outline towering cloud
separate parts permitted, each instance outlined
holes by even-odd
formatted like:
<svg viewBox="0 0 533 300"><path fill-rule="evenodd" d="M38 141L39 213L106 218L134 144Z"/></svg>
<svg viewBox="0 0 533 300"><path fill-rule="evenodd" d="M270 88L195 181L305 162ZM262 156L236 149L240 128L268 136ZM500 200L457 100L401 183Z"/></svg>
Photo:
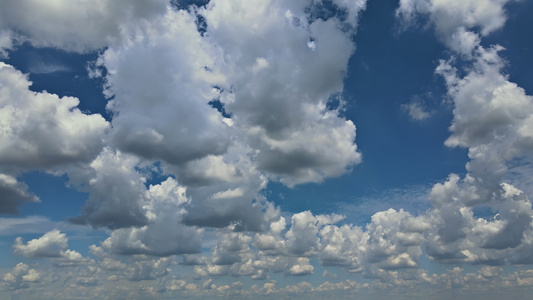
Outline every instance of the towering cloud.
<svg viewBox="0 0 533 300"><path fill-rule="evenodd" d="M305 13L306 9L313 10L313 4L295 0L289 4L278 1L219 1L211 3L200 12L205 19L207 25L206 34L209 41L220 47L222 54L219 66L226 76L227 84L223 85L220 100L231 115L234 126L252 148L258 150L255 156L259 169L290 186L304 182L319 182L322 178L341 175L351 166L361 160L355 144L355 127L352 122L339 116L340 112L326 107L330 98L341 92L348 60L355 49L350 37L354 30L344 32L338 29L343 23L338 18L316 19ZM357 14L364 7L364 3L351 8L347 22L356 22Z"/></svg>

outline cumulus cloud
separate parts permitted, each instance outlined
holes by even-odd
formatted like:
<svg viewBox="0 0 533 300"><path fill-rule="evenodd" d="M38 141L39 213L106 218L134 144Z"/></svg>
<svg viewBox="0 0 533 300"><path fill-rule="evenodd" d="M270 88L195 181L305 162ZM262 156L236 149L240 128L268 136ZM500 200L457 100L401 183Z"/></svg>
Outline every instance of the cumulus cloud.
<svg viewBox="0 0 533 300"><path fill-rule="evenodd" d="M172 262L174 258L172 257L165 258L155 259L140 260L133 263L128 269L128 280L132 281L151 280L167 275L169 272L169 267Z"/></svg>
<svg viewBox="0 0 533 300"><path fill-rule="evenodd" d="M502 27L507 19L504 7L511 0L468 0L464 1L458 0L449 1L427 0L400 0L399 6L396 12L397 17L408 25L415 23L418 15L423 14L429 15L429 21L434 25L438 35L445 40L448 40L451 35L460 27L464 27L468 29L479 27L481 34L486 35Z"/></svg>
<svg viewBox="0 0 533 300"><path fill-rule="evenodd" d="M36 270L31 268L27 265L23 263L18 263L11 271L7 273L2 276L2 283L3 289L8 290L16 290L20 289L29 288L32 283L38 282L41 278L41 274Z"/></svg>
<svg viewBox="0 0 533 300"><path fill-rule="evenodd" d="M68 248L68 239L66 238L66 234L62 233L58 230L53 230L46 233L40 238L31 240L26 244L23 243L22 238L18 237L15 242L13 246L14 253L26 257L38 258L41 257L61 257L62 253Z"/></svg>
<svg viewBox="0 0 533 300"><path fill-rule="evenodd" d="M453 121L450 129L453 133L446 141L446 145L450 147L460 146L468 148L471 161L466 168L476 176L481 176L479 168L492 165L492 172L483 172L501 178L507 170L503 163L523 156L533 148L532 126L533 98L525 93L524 89L509 81L506 76L501 73L504 63L498 53L502 48L497 46L487 49L480 47L474 52L475 58L473 66L466 76L462 78L457 76L457 70L448 62L442 61L436 71L446 80L450 96L455 104Z"/></svg>
<svg viewBox="0 0 533 300"><path fill-rule="evenodd" d="M195 25L195 16L185 11L168 10L164 16L147 25L147 28L132 35L127 43L108 48L99 58L98 64L106 68L108 74L106 78L107 84L106 95L115 97L108 104L108 108L115 113L111 135L112 141L118 148L150 159L161 160L178 165L210 155L222 154L226 151L229 143L229 129L220 113L208 103L217 96L213 87L225 79L215 68L213 59L217 54L217 50L203 40Z"/></svg>
<svg viewBox="0 0 533 300"><path fill-rule="evenodd" d="M113 253L122 254L145 254L163 256L167 256L177 254L195 253L200 251L201 245L200 241L201 237L201 229L181 224L181 217L184 212L183 205L189 201L185 194L185 188L179 186L174 179L168 178L167 180L158 185L151 185L148 190L148 203L142 208L146 209L146 215L149 221L145 226L139 227L120 228L113 231L110 237L103 242L102 246Z"/></svg>
<svg viewBox="0 0 533 300"><path fill-rule="evenodd" d="M257 231L263 230L270 220L276 217L279 212L266 198L260 195L260 191L265 188L268 182L264 175L258 171L250 155L252 150L240 143L230 147L224 155L216 156L209 156L203 159L188 163L184 168L166 167L170 172L174 171L178 178L189 185L188 194L192 200L184 217L184 224L222 228L232 225L236 231L246 230Z"/></svg>
<svg viewBox="0 0 533 300"><path fill-rule="evenodd" d="M249 145L257 150L256 159L260 169L269 173L289 186L304 182L320 182L323 178L341 175L351 166L359 162L361 158L354 143L355 127L352 122L339 116L339 112L325 108L329 97L342 91L342 80L345 73L348 60L354 49L350 36L337 28L340 22L337 18L312 20L304 13L307 5L304 1L284 4L279 2L219 1L211 4L199 12L206 18L208 39L221 48L223 56L220 66L227 78L220 99L232 117L233 123L247 139ZM361 0L349 12L356 14L365 7ZM311 40L314 47L307 46ZM276 51L281 47L286 50Z"/></svg>
<svg viewBox="0 0 533 300"><path fill-rule="evenodd" d="M344 174L362 159L357 149L355 124L329 105L331 97L342 92L348 62L355 49L352 39L360 12L365 8L366 1L328 1L346 14L318 16L318 1L218 1L186 11L168 7L160 2L97 2L88 9L86 1L61 20L74 26L58 29L60 18L38 28L14 17L28 1L7 2L15 14L0 21L0 47L12 49L12 41L1 27L14 27L35 46L51 46L72 51L86 51L105 47L91 70L93 76L103 76L112 116L111 125L98 115L86 115L77 110L78 99L30 91L27 77L7 64L0 64L0 164L0 190L2 197L0 212L14 213L21 202L38 201L15 176L29 169L67 172L71 184L89 195L80 215L70 221L109 229L109 235L100 245L89 248L97 261L91 261L69 248L67 236L56 229L26 243L20 237L15 240L14 253L27 258L50 258L57 265L91 264L72 277L77 286L98 286L104 279L137 281L160 280L162 290L189 292L207 288L218 294L238 290L242 284L218 285L209 280L202 286L175 278L164 284L176 255L183 255L183 264L194 270L194 277L247 276L255 280L269 279L271 272L293 277L314 274L317 265L339 267L385 283L400 286L415 283L451 286L485 281L501 275L503 263L533 263L533 211L527 194L505 181L509 163L530 155L533 145L533 99L503 74L502 47L482 47L481 38L504 25L504 1L458 1L402 0L396 14L405 21L413 22L417 14L427 14L438 35L458 57L440 62L436 71L445 81L454 116L445 146L468 148L470 159L465 176L453 175L432 187L428 200L432 207L417 215L397 208L375 212L366 226L346 224L345 216L314 214L310 211L283 213L261 193L271 179L291 187ZM274 281L255 288L257 294L319 292L357 289L361 286L351 280L314 286L305 282L276 290ZM476 274L465 275L459 267L434 277L418 269L424 252L434 262L486 265ZM2 278L8 289L26 287L42 278L38 272L21 263ZM57 7L36 3L27 10L42 9L36 20L50 20L74 4L59 2ZM432 113L420 102L414 101L402 106L414 120L426 120ZM481 205L493 210L493 217L476 217L475 208ZM529 274L508 275L510 282L518 281ZM162 181L148 185L152 171ZM102 20L95 27L85 26L97 16ZM465 69L455 66L456 59L464 59ZM74 29L83 34L77 39L70 36ZM138 291L154 294L152 286Z"/></svg>
<svg viewBox="0 0 533 300"><path fill-rule="evenodd" d="M103 137L109 127L109 123L99 114L84 114L77 108L79 100L73 97L62 97L46 92L32 92L29 88L32 84L24 74L7 64L0 62L0 190L2 190L1 213L15 214L20 203L27 202L38 202L39 198L29 193L25 184L15 179L22 172L36 169L59 172L64 172L67 167L71 165L88 163L96 157L104 145Z"/></svg>
<svg viewBox="0 0 533 300"><path fill-rule="evenodd" d="M500 265L512 259L528 261L530 256L524 254L530 247L528 240L531 230L532 211L530 200L524 192L503 181L509 172L508 164L529 156L533 147L531 120L533 109L533 98L501 72L505 64L499 53L503 48L497 45L488 48L481 46L481 37L503 26L506 18L503 7L507 1L460 1L445 4L435 1L401 1L396 15L411 22L417 14L426 14L440 37L455 53L451 59L440 63L436 71L445 81L450 99L454 106L450 137L444 142L447 147L467 147L470 160L465 167L468 172L464 178L451 174L446 182L434 186L429 197L434 208L425 215L426 222L435 228L425 232L427 254L433 259L446 262L465 262L476 264ZM474 216L474 208L486 204L494 213L494 217L485 219ZM462 58L468 67L461 69L454 66L456 58ZM481 36L474 31L479 30Z"/></svg>
<svg viewBox="0 0 533 300"><path fill-rule="evenodd" d="M81 254L76 251L68 249L68 239L65 233L62 233L58 230L53 230L46 233L40 238L31 240L24 244L21 237L16 238L15 242L13 245L13 252L18 255L31 258L52 258L57 265L63 266L79 264L88 261Z"/></svg>
<svg viewBox="0 0 533 300"><path fill-rule="evenodd" d="M179 166L201 160L206 163L208 157L224 154L231 145L230 138L239 139L254 150L253 159L260 170L268 172L290 186L304 182L318 182L326 177L339 176L362 159L355 144L355 127L352 122L341 117L338 111L326 108L329 97L342 91L342 83L348 60L354 49L350 35L338 29L341 21L337 19L308 21L305 10L310 3L283 4L279 2L218 2L188 12L172 10L136 31L127 44L109 47L100 57L96 65L108 70L106 94L114 97L107 107L114 112L112 139L118 148L154 160L160 159L170 164ZM340 7L349 11L351 21L365 6L363 0L355 4L339 3ZM232 118L226 118L208 103L214 100L220 101ZM195 23L198 14L206 23L205 35L199 32ZM311 39L317 46L313 52L307 45ZM253 27L260 19L262 25ZM288 51L274 51L281 47Z"/></svg>
<svg viewBox="0 0 533 300"><path fill-rule="evenodd" d="M69 51L84 52L103 48L110 43L120 41L121 35L125 25L131 23L138 25L144 20L148 20L165 12L167 8L167 1L163 0L149 1L109 1L105 0L93 1L67 1L45 2L29 0L25 1L6 1L3 5L3 9L0 13L0 30L5 28L18 32L22 41L27 41L38 47L55 47ZM10 44L6 43L4 47L9 49Z"/></svg>
<svg viewBox="0 0 533 300"><path fill-rule="evenodd" d="M294 214L291 219L291 226L285 235L287 239L286 246L289 254L301 256L309 256L315 254L319 247L319 238L317 237L319 221L317 219L309 210L301 213Z"/></svg>
<svg viewBox="0 0 533 300"><path fill-rule="evenodd" d="M79 189L90 192L89 197L82 209L83 215L70 219L73 223L89 224L95 227L106 227L113 230L108 238L101 244L111 252L124 255L141 254L168 256L173 254L194 253L200 251L200 244L201 230L193 226L184 225L182 221L190 200L186 194L186 188L179 185L177 181L170 177L158 184L146 186L147 179L143 173L140 159L135 156L105 148L97 159L90 164L90 168L79 169L73 168L70 173L71 177L71 182L77 185Z"/></svg>
<svg viewBox="0 0 533 300"><path fill-rule="evenodd" d="M79 99L71 97L64 97L60 98L56 95L45 92L33 92L28 89L31 83L24 74L7 64L0 62L0 129L0 162L4 170L36 169L55 168L73 162L89 162L99 153L103 145L103 136L109 125L100 114L85 115L77 107Z"/></svg>
<svg viewBox="0 0 533 300"><path fill-rule="evenodd" d="M70 184L89 195L81 215L70 220L76 223L109 228L114 231L102 245L114 253L164 255L198 252L200 232L196 226L222 228L229 226L236 232L245 230L260 231L279 216L279 210L259 194L269 180L278 180L289 186L307 182L320 182L325 178L342 175L362 160L355 143L355 125L343 117L340 110L327 107L330 97L342 92L348 61L355 48L351 39L356 27L359 12L365 8L365 1L335 1L334 5L347 13L347 17L316 18L309 15L315 2L301 1L289 3L279 2L219 1L185 11L173 8L160 1L140 4L136 2L120 3L102 1L89 6L86 2L51 5L24 1L5 4L11 14L2 19L0 27L16 30L25 40L38 47L56 47L64 50L81 52L105 48L91 68L91 76L105 76L104 94L111 99L107 106L112 114L111 125L98 115L85 115L77 110L78 99L28 91L28 79L8 65L2 65L6 105L2 107L5 141L0 148L0 161L10 168L6 174L37 168L68 173ZM160 160L162 168L156 172L176 177L153 187L146 187L146 178L138 169ZM164 195L174 199L172 193L180 189L177 182L188 186L186 202L165 203L154 194L169 186ZM44 26L30 25L25 17L15 18L23 12L36 11L35 19L43 21ZM163 249L154 245L170 237L177 242ZM87 26L98 15L98 26ZM215 108L212 101L220 103L226 111ZM25 186L20 184L17 191L21 196ZM13 45L2 42L5 49ZM183 238L194 242L182 243Z"/></svg>
<svg viewBox="0 0 533 300"><path fill-rule="evenodd" d="M147 202L146 195L145 179L135 168L139 163L139 158L106 148L105 148L95 160L87 168L70 170L71 181L79 186L83 190L90 192L89 197L82 209L83 214L70 220L74 223L81 224L90 224L94 227L108 227L112 229L131 226L141 226L147 224L148 220L144 206Z"/></svg>
<svg viewBox="0 0 533 300"><path fill-rule="evenodd" d="M313 266L309 264L310 259L305 257L299 257L294 265L292 265L289 269L289 273L292 275L306 275L313 274L314 268Z"/></svg>
<svg viewBox="0 0 533 300"><path fill-rule="evenodd" d="M209 257L195 261L195 274L200 277L229 275L236 276L249 276L253 279L261 279L268 278L268 272L282 272L287 275L308 275L314 272L313 260L318 259L319 263L325 266L335 266L344 268L350 272L364 272L366 276L377 279L384 270L394 270L418 267L418 262L421 255L426 235L432 228L431 218L424 216L415 217L402 210L391 210L376 213L372 218L372 222L364 228L352 225L337 225L344 217L339 215L314 215L309 211L293 214L290 227L286 228L285 218L281 217L271 223L269 232L257 233L253 237L249 234L231 233L223 235ZM251 245L260 252L255 252Z"/></svg>

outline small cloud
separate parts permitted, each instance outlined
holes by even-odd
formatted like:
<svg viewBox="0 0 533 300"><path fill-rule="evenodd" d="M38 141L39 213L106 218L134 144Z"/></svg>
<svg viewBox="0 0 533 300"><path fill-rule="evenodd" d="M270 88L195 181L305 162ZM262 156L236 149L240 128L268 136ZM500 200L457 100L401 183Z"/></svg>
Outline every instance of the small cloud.
<svg viewBox="0 0 533 300"><path fill-rule="evenodd" d="M307 44L308 48L312 50L313 51L315 51L317 46L317 44L315 40L311 40L307 42Z"/></svg>
<svg viewBox="0 0 533 300"><path fill-rule="evenodd" d="M62 62L54 57L45 55L43 56L32 53L29 58L29 72L35 74L49 74L63 72L69 72L72 70Z"/></svg>
<svg viewBox="0 0 533 300"><path fill-rule="evenodd" d="M425 104L420 101L419 101L414 100L407 104L402 104L401 107L403 110L407 111L412 120L418 121L422 121L430 117L433 113L433 111L429 111Z"/></svg>
<svg viewBox="0 0 533 300"><path fill-rule="evenodd" d="M39 64L31 65L29 69L30 73L37 74L48 74L62 72L71 72L70 68L60 64L56 64L38 63Z"/></svg>
<svg viewBox="0 0 533 300"><path fill-rule="evenodd" d="M338 278L337 274L329 272L326 270L324 270L323 274L322 272L322 277L325 278L332 279L336 279Z"/></svg>

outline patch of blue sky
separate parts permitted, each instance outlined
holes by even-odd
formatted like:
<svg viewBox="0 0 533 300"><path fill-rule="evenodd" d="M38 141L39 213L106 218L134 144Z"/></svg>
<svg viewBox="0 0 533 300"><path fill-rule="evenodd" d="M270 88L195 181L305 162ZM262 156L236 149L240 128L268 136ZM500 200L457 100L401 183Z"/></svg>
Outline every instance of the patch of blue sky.
<svg viewBox="0 0 533 300"><path fill-rule="evenodd" d="M32 84L29 89L38 93L44 90L50 93L56 94L60 97L66 96L77 97L80 101L78 107L81 111L87 114L100 114L109 121L110 117L105 108L107 101L102 92L104 82L102 78L90 78L87 67L96 61L99 53L78 54L52 48L36 48L26 42L16 48L16 51L9 51L9 58L4 61L13 66L28 76Z"/></svg>

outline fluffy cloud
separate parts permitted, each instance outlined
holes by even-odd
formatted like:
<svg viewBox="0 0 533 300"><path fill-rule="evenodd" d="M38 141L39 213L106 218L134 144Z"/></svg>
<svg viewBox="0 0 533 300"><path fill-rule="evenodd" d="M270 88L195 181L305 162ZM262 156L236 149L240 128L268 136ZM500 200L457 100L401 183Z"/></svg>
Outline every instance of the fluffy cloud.
<svg viewBox="0 0 533 300"><path fill-rule="evenodd" d="M320 230L320 234L322 245L321 251L318 256L320 263L325 266L338 266L346 268L351 272L361 271L363 259L364 244L368 237L359 226L347 225L338 226L334 225L328 225Z"/></svg>
<svg viewBox="0 0 533 300"><path fill-rule="evenodd" d="M2 281L3 289L10 290L16 290L25 288L29 288L31 284L39 281L41 277L40 273L34 269L23 263L18 263L11 271L7 273L2 276Z"/></svg>
<svg viewBox="0 0 533 300"><path fill-rule="evenodd" d="M53 230L46 233L40 238L31 240L26 244L23 243L22 238L18 237L15 242L13 246L14 253L21 256L37 258L42 257L60 257L65 251L68 247L68 239L66 238L66 234L62 233L58 230Z"/></svg>
<svg viewBox="0 0 533 300"><path fill-rule="evenodd" d="M27 192L27 186L14 178L22 172L34 169L63 172L68 165L88 163L98 155L104 144L103 137L110 124L99 114L86 115L77 108L79 100L73 97L61 97L45 92L34 92L29 90L31 83L26 76L10 65L0 62L0 189L2 193L0 212L12 214L17 213L17 208L21 202L37 202L38 198Z"/></svg>
<svg viewBox="0 0 533 300"><path fill-rule="evenodd" d="M71 219L72 222L82 224L90 224L94 227L103 227L116 228L145 225L149 220L143 207L147 202L146 188L144 184L146 179L135 169L140 161L137 157L113 151L106 147L95 160L87 167L80 170L74 167L69 173L72 182L78 185L82 190L90 192L89 198L82 208L83 212L82 216Z"/></svg>
<svg viewBox="0 0 533 300"><path fill-rule="evenodd" d="M172 262L174 258L172 256L167 258L162 258L154 260L152 259L144 260L140 260L133 263L128 269L128 280L133 281L147 280L151 280L167 275L169 272L169 267Z"/></svg>
<svg viewBox="0 0 533 300"><path fill-rule="evenodd" d="M428 14L430 20L434 25L438 34L446 40L460 27L465 27L468 29L479 27L482 34L486 35L502 27L507 19L503 6L511 0L455 0L451 1L429 0L400 0L399 6L396 12L397 17L408 23L414 23L418 14Z"/></svg>
<svg viewBox="0 0 533 300"><path fill-rule="evenodd" d="M247 276L255 280L269 279L271 272L293 277L313 274L318 265L340 267L390 285L428 284L432 286L458 286L485 282L501 275L505 263L533 263L533 211L527 194L505 181L509 164L533 151L533 99L502 73L504 64L498 53L501 47L482 48L481 37L501 27L505 18L503 7L506 1L406 1L401 1L397 15L411 22L417 13L427 14L437 32L458 57L441 63L435 72L444 78L454 114L446 146L468 148L470 159L465 177L451 174L447 180L432 187L429 202L433 207L417 216L398 208L376 212L365 227L341 223L345 216L313 214L309 211L283 214L260 193L272 179L290 186L341 175L362 160L355 143L356 126L342 115L342 107L332 109L330 100L341 93L349 59L355 49L352 39L359 14L367 2L337 0L326 3L345 12L323 17L319 1L218 1L186 11L167 7L159 2L98 3L87 9L81 1L80 11L88 10L87 19L75 11L66 19L79 17L75 26L60 29L56 39L46 35L58 24L50 21L41 29L19 25L27 22L9 17L0 23L0 47L12 48L1 26L16 27L33 45L83 51L107 46L92 69L94 76L104 76L112 127L101 116L83 114L76 109L78 99L28 91L28 78L8 65L0 64L0 125L0 190L3 196L0 212L14 213L19 202L38 201L14 175L31 168L67 171L71 185L90 194L80 216L71 221L109 229L109 236L100 245L89 248L97 261L90 261L68 247L68 238L56 229L26 243L17 237L13 246L15 254L32 258L49 257L58 265L87 264L68 275L77 287L90 287L108 281L157 281L161 291L191 293L211 289L203 295L228 295L239 290L243 283L217 285L208 279L203 286L175 277L165 284L176 255L183 255L183 264L194 270L194 277ZM351 280L314 286L305 282L276 289L273 281L252 289L259 294L352 291L362 287ZM423 246L428 258L443 263L487 264L476 273L464 274L460 267L435 276L418 269ZM38 272L21 263L3 277L9 289L24 287L42 278ZM69 38L70 31L94 18L94 11L107 7L96 27L77 29L87 34L78 39ZM417 101L403 106L414 119L424 120L430 113ZM61 8L35 4L31 9L43 9L37 20L57 15ZM531 284L530 273L509 274L509 284ZM479 218L474 211L479 205L493 210L493 216ZM117 6L123 9L115 20L107 20ZM144 287L136 292L155 295L154 287ZM165 180L149 185L151 173ZM453 62L461 58L468 68L460 69ZM7 3L15 8L27 3Z"/></svg>
<svg viewBox="0 0 533 300"><path fill-rule="evenodd" d="M323 266L339 266L351 272L364 272L367 277L378 278L383 270L395 270L418 267L418 263L427 234L435 227L431 216L422 216L414 217L403 210L397 211L391 209L384 212L378 212L372 218L372 222L364 228L352 225L337 225L344 217L339 215L314 215L308 211L292 215L290 228L286 228L285 218L281 217L270 224L270 230L265 233L256 233L253 239L249 234L237 233L222 234L218 243L213 249L210 256L190 262L196 265L195 274L200 277L229 275L236 276L249 276L253 279L265 279L270 272L278 273L282 272L287 275L308 275L313 273L314 267L311 262L316 258Z"/></svg>
<svg viewBox="0 0 533 300"><path fill-rule="evenodd" d="M110 1L106 0L90 1L81 0L75 1L65 1L45 2L30 0L22 1L6 1L0 14L0 31L4 28L11 29L19 33L18 39L31 42L36 47L55 47L69 51L83 52L102 48L111 43L119 41L126 24L138 25L144 20L148 20L165 12L167 8L167 0L143 1ZM9 49L10 43L1 43L0 47Z"/></svg>
<svg viewBox="0 0 533 300"><path fill-rule="evenodd" d="M313 274L314 268L313 266L309 264L310 260L309 258L303 257L299 257L296 263L289 268L289 274L294 275L306 275Z"/></svg>
<svg viewBox="0 0 533 300"><path fill-rule="evenodd" d="M108 48L98 60L98 64L106 68L108 74L106 78L107 84L106 95L115 97L108 103L108 108L115 113L111 135L112 141L121 149L150 159L161 160L178 165L210 155L222 154L226 151L229 143L229 129L221 114L208 104L216 95L212 86L218 84L225 78L215 70L213 59L217 54L215 49L203 40L194 23L195 17L187 12L168 9L167 14L132 35L127 43Z"/></svg>
<svg viewBox="0 0 533 300"><path fill-rule="evenodd" d="M105 95L111 98L107 107L113 114L111 126L99 115L84 115L76 109L78 99L28 91L29 82L21 73L6 65L2 66L6 104L3 108L6 143L0 147L0 162L5 161L9 172L38 168L68 173L72 186L90 194L80 216L70 221L114 230L103 245L112 252L126 254L141 253L163 255L198 252L200 231L194 226L223 227L232 226L234 231L262 231L280 212L259 193L270 179L279 180L289 186L306 182L318 182L328 177L341 175L362 160L355 144L355 125L341 115L341 108L333 109L328 106L329 98L342 92L348 60L355 49L351 37L355 30L359 13L365 6L365 0L354 3L339 1L331 3L347 13L347 17L316 18L309 13L317 3L306 1L289 3L279 2L220 1L187 11L172 8L160 1L145 3L113 3L102 1L88 7L86 2L51 5L25 2L8 3L11 15L2 19L0 27L13 28L35 46L49 46L80 52L106 47L91 70L92 76L105 76ZM163 197L169 197L180 188L173 179L149 188L140 169L160 160L162 167L157 173L166 172L188 187L187 201L169 204L153 195L170 186ZM25 18L15 18L23 10L37 10L36 19L50 21L39 27L29 25ZM176 241L163 248L156 247L156 242L170 238ZM27 198L22 184L18 184L16 191ZM98 26L85 26L98 15ZM219 103L226 111L217 110L212 103ZM75 39L72 32L82 33L83 38ZM183 239L195 241L184 245ZM7 49L13 45L1 42ZM169 229L168 224L174 224L174 230ZM72 12L61 18L66 10Z"/></svg>
<svg viewBox="0 0 533 300"><path fill-rule="evenodd" d="M411 101L410 103L401 105L402 110L406 110L411 118L412 119L416 121L422 121L430 117L432 113L432 112L428 110L422 102L418 101Z"/></svg>
<svg viewBox="0 0 533 300"><path fill-rule="evenodd" d="M78 264L88 261L85 257L84 259L81 254L75 251L68 249L68 239L65 233L62 233L58 230L53 230L46 233L40 238L31 240L25 245L21 237L17 238L13 246L13 252L18 255L33 258L52 258L57 265L64 266Z"/></svg>
<svg viewBox="0 0 533 300"><path fill-rule="evenodd" d="M111 236L103 242L103 246L113 253L129 255L134 254L145 254L165 256L175 254L192 253L200 251L200 242L201 230L182 224L182 219L190 200L187 196L185 187L179 185L177 181L170 177L158 184L146 186L146 178L139 158L135 156L105 148L97 159L90 164L90 168L79 169L73 168L70 173L71 177L71 182L77 185L79 189L90 192L89 198L83 207L83 215L70 220L75 223L89 224L95 227L106 227L112 229Z"/></svg>
<svg viewBox="0 0 533 300"><path fill-rule="evenodd" d="M228 153L218 156L209 156L203 159L188 163L184 168L166 167L170 172L174 171L178 178L189 184L188 194L192 200L184 217L184 223L191 225L204 226L222 228L232 225L236 231L246 230L257 231L263 230L270 220L277 217L279 211L264 197L260 195L260 191L265 188L268 182L264 175L260 173L251 158L252 150L239 143L228 148Z"/></svg>
<svg viewBox="0 0 533 300"><path fill-rule="evenodd" d="M163 256L167 256L175 254L195 253L200 251L201 243L200 245L201 231L194 227L186 226L181 223L181 216L185 211L183 205L189 201L186 197L185 192L185 188L179 186L174 179L168 178L167 180L158 185L151 185L148 190L148 203L142 208L146 210L146 215L149 221L146 226L138 227L121 228L113 231L110 237L103 242L102 246L113 253L122 254L145 254Z"/></svg>
<svg viewBox="0 0 533 300"><path fill-rule="evenodd" d="M523 89L508 80L506 76L500 73L504 64L497 52L503 49L497 46L487 49L480 46L475 50L475 60L471 69L463 78L457 77L457 70L448 62L443 61L437 69L437 73L443 76L448 87L448 93L455 104L453 121L450 129L453 133L446 141L446 145L450 147L460 146L469 148L470 161L466 168L475 176L479 177L494 176L499 181L507 171L505 162L524 156L533 149L533 116L533 97L526 95ZM490 167L490 171L482 170L486 167Z"/></svg>
<svg viewBox="0 0 533 300"><path fill-rule="evenodd" d="M254 150L253 157L260 170L268 172L288 185L306 182L318 182L324 178L343 174L348 168L362 160L355 144L355 125L341 116L339 111L327 108L326 104L331 96L342 91L342 83L348 60L355 49L349 35L339 30L340 22L337 18L309 21L304 9L313 5L302 1L289 4L278 2L217 2L189 12L170 10L163 16L137 30L127 43L110 47L100 56L97 65L106 69L107 95L114 97L107 107L114 111L112 141L121 149L150 159L161 160L179 166L203 159L205 165L208 155L223 155L236 137ZM339 7L348 9L353 21L360 10L364 8L364 1L352 6L340 2ZM214 99L223 104L231 119L226 118L209 104ZM205 35L197 30L195 13L206 21ZM273 51L284 47L285 52ZM260 21L262 26L252 26Z"/></svg>
<svg viewBox="0 0 533 300"><path fill-rule="evenodd" d="M315 216L309 211L294 214L291 219L291 226L285 235L287 240L285 244L286 246L286 250L290 255L307 256L314 255L320 247L320 241L317 235L320 227L328 224L335 223L343 219L345 217L338 215L323 215Z"/></svg>
<svg viewBox="0 0 533 300"><path fill-rule="evenodd" d="M450 127L451 135L445 142L445 146L468 148L469 161L466 166L468 173L463 179L453 173L445 183L434 185L429 199L434 208L425 216L434 229L425 232L426 250L431 258L442 261L494 264L502 264L509 259L528 261L529 257L524 252L531 248L528 239L532 229L531 223L533 215L530 201L525 193L515 187L503 182L509 172L508 165L523 157L528 157L533 149L531 118L533 111L533 98L502 73L505 63L498 53L504 49L498 45L487 48L481 46L481 37L503 26L506 18L503 6L509 1L454 1L447 3L436 1L401 1L396 15L412 23L417 14L426 14L441 39L457 54L462 58L468 67L460 70L454 66L455 57L447 61L441 61L435 72L444 78L450 99L454 106L454 117ZM483 219L474 216L474 209L484 204L494 211L494 217Z"/></svg>
<svg viewBox="0 0 533 300"><path fill-rule="evenodd" d="M0 162L2 169L8 170L52 168L73 162L89 162L101 151L103 143L103 136L109 125L102 116L97 114L89 115L84 114L76 107L79 103L78 98L68 97L60 98L56 95L45 92L32 92L28 88L31 84L25 75L11 66L0 62Z"/></svg>
<svg viewBox="0 0 533 300"><path fill-rule="evenodd" d="M235 127L239 128L251 147L258 150L255 156L259 167L290 186L304 182L319 182L324 178L343 174L348 168L362 160L355 144L355 127L352 122L340 117L338 111L327 109L326 104L331 96L342 91L342 80L345 73L348 60L354 49L350 36L338 29L340 22L338 18L311 20L304 11L313 5L302 1L287 3L263 1L256 3L252 1L219 1L210 4L200 12L206 18L208 40L220 47L223 56L219 66L227 78L220 99L231 116ZM354 15L364 8L364 2L359 2L349 12Z"/></svg>

